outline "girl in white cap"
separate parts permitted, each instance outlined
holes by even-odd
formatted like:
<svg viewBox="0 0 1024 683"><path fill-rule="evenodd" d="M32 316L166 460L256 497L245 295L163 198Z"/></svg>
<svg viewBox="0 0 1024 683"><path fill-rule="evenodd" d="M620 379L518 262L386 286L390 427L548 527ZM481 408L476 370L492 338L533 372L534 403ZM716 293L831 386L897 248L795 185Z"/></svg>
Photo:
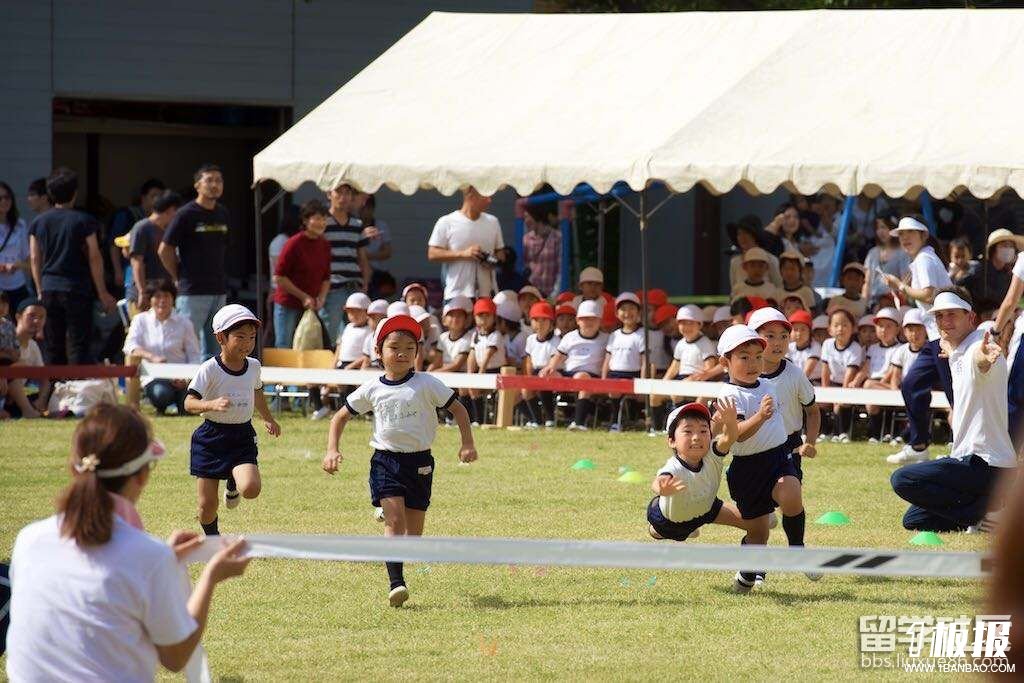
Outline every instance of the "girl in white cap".
<svg viewBox="0 0 1024 683"><path fill-rule="evenodd" d="M633 292L624 292L616 298L616 314L621 324L620 328L613 331L608 338L602 369L602 378L623 379L633 379L646 376L646 354L643 331L640 326L641 315L639 298ZM615 433L622 431L623 413L623 395L613 393L608 395L613 402L613 421L608 431Z"/></svg>
<svg viewBox="0 0 1024 683"><path fill-rule="evenodd" d="M895 308L887 307L879 310L873 318L876 342L867 347L864 362L854 381L854 386L870 389L890 389L890 384L885 380L890 372L892 358L899 347L898 337L900 329L899 315ZM891 441L892 435L882 435L882 408L878 406L867 404L869 442Z"/></svg>
<svg viewBox="0 0 1024 683"><path fill-rule="evenodd" d="M468 317L472 307L471 301L467 297L455 296L444 305L442 321L446 329L439 337L437 346L440 353L436 363L429 370L444 372L466 372L468 356L472 349L472 334L467 330Z"/></svg>
<svg viewBox="0 0 1024 683"><path fill-rule="evenodd" d="M254 410L259 412L267 432L276 437L280 435L280 427L269 410L262 389L259 361L249 356L253 351L260 322L252 312L239 304L228 304L214 315L212 326L217 341L221 348L220 354L204 362L188 386L184 407L188 413L201 414L206 419L192 435L190 472L197 480L199 519L205 535L219 535L217 510L219 481L226 480L225 505L229 510L237 507L241 498L255 499L261 491L261 480L257 458L257 435L251 423Z"/></svg>
<svg viewBox="0 0 1024 683"><path fill-rule="evenodd" d="M571 331L563 336L548 364L539 374L544 377L560 375L577 379L590 379L599 377L606 351L608 335L600 330L602 309L597 301L584 300L579 305L576 315L578 329ZM572 431L587 431L586 422L593 410L593 402L590 397L592 392L581 391L576 394L575 418L567 428Z"/></svg>

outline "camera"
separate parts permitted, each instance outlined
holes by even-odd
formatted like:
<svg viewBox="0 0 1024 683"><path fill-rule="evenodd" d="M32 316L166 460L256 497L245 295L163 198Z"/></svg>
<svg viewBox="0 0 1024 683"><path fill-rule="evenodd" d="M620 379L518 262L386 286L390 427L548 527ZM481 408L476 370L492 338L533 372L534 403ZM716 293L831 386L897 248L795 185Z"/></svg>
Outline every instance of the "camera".
<svg viewBox="0 0 1024 683"><path fill-rule="evenodd" d="M499 261L496 256L489 252L481 252L477 257L481 262L492 266L496 266L499 265Z"/></svg>

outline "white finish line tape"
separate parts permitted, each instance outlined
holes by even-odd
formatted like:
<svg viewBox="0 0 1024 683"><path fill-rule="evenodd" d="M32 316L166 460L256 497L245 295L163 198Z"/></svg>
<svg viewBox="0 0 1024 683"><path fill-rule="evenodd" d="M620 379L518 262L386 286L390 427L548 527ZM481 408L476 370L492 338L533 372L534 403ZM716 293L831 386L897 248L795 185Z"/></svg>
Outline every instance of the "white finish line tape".
<svg viewBox="0 0 1024 683"><path fill-rule="evenodd" d="M356 386L375 379L383 373L378 370L349 370L271 367L264 366L260 376L265 384L301 385L314 384L345 385ZM903 408L904 402L900 391L834 387L815 387L816 400L821 403L840 403L850 405L873 405ZM697 382L673 380L639 379L633 381L636 394L690 397L717 397L723 385L717 382ZM496 374L432 373L448 387L491 390L496 390ZM196 373L199 366L186 364L156 364L144 361L140 364L140 375L156 379L179 379L190 380ZM943 392L932 392L932 408L949 408L948 402Z"/></svg>
<svg viewBox="0 0 1024 683"><path fill-rule="evenodd" d="M522 538L380 537L309 535L253 535L245 537L250 546L248 555L258 558L361 562L396 561L430 563L499 564L633 568L676 570L754 570L864 575L977 578L988 575L987 559L979 553L884 550L868 548L801 548L762 546L714 545L666 542L648 543L605 541L546 540ZM206 562L228 539L209 538L186 559L190 562Z"/></svg>

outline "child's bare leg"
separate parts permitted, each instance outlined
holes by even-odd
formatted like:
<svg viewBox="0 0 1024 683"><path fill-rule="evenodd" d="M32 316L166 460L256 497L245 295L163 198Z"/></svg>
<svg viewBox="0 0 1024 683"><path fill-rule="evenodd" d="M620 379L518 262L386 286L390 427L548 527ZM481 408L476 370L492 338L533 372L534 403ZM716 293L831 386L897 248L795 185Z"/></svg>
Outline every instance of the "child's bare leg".
<svg viewBox="0 0 1024 683"><path fill-rule="evenodd" d="M735 504L731 502L724 502L718 514L713 522L715 524L731 526L749 532L753 525L751 524L752 520L747 520L743 519Z"/></svg>
<svg viewBox="0 0 1024 683"><path fill-rule="evenodd" d="M405 509L406 523L406 536L422 536L424 528L426 510Z"/></svg>
<svg viewBox="0 0 1024 683"><path fill-rule="evenodd" d="M257 465L246 463L237 466L231 471L236 483L237 489L242 496L247 499L252 499L257 497L261 491L261 477Z"/></svg>
<svg viewBox="0 0 1024 683"><path fill-rule="evenodd" d="M380 504L384 512L385 536L405 536L407 531L407 514L404 497L389 497L380 499ZM385 562L390 583L391 590L405 585L403 562ZM404 597L398 604L392 602L392 606L397 606L404 602Z"/></svg>
<svg viewBox="0 0 1024 683"><path fill-rule="evenodd" d="M802 489L799 480L795 477L787 475L779 479L773 488L772 493L773 500L778 504L782 513L782 525L790 546L803 546L806 521L806 517L802 501Z"/></svg>
<svg viewBox="0 0 1024 683"><path fill-rule="evenodd" d="M214 524L217 518L219 480L213 479L197 478L198 517L201 524L204 528Z"/></svg>

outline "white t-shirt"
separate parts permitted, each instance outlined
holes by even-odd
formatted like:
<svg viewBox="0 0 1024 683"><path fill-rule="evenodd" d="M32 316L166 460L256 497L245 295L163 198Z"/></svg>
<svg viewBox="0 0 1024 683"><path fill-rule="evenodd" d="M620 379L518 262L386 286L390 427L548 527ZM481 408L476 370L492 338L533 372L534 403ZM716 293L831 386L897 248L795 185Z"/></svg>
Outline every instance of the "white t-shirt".
<svg viewBox="0 0 1024 683"><path fill-rule="evenodd" d="M204 400L208 400L225 397L230 401L229 407L223 412L205 412L200 415L213 422L228 424L239 424L251 421L254 409L254 392L263 387L260 377L261 367L259 361L250 357L246 358L242 370L238 372L230 370L223 365L219 354L202 363L187 389L188 393Z"/></svg>
<svg viewBox="0 0 1024 683"><path fill-rule="evenodd" d="M678 374L687 376L703 370L705 359L717 356L717 351L713 342L707 337L702 334L693 341L688 341L684 338L680 339L675 346L673 357L679 364Z"/></svg>
<svg viewBox="0 0 1024 683"><path fill-rule="evenodd" d="M834 338L829 338L822 344L821 355L822 367L828 365L831 375L831 383L842 386L847 368L860 368L864 361L864 353L861 346L856 340L852 340L847 347L839 349Z"/></svg>
<svg viewBox="0 0 1024 683"><path fill-rule="evenodd" d="M527 338L525 346L525 354L530 358L533 370L538 371L546 366L550 359L555 353L561 340L558 335L553 332L545 339L541 340L537 334L532 334Z"/></svg>
<svg viewBox="0 0 1024 683"><path fill-rule="evenodd" d="M362 357L365 346L366 340L373 336L373 329L367 324L359 326L347 324L337 338L337 344L339 348L340 358L342 362L347 363L358 360Z"/></svg>
<svg viewBox="0 0 1024 683"><path fill-rule="evenodd" d="M103 545L82 550L72 539L61 537L58 515L29 524L18 534L13 549L10 574L13 589L10 628L7 638L7 673L11 681L154 681L159 661L155 645L173 645L188 638L199 626L187 610L188 595L183 571L169 545L130 526L115 515L111 540Z"/></svg>
<svg viewBox="0 0 1024 683"><path fill-rule="evenodd" d="M803 429L804 409L811 406L815 403L815 395L813 386L800 367L787 359L783 359L778 369L771 375L762 374L760 381L767 383L773 387L776 400L776 411L781 412L783 417L783 423L787 436Z"/></svg>
<svg viewBox="0 0 1024 683"><path fill-rule="evenodd" d="M457 397L457 393L430 374L410 371L405 378L392 382L384 376L363 384L345 398L345 403L350 413L357 415L372 411L374 418L374 428L369 443L374 449L399 453L408 453L429 450L434 440L437 426L437 408L447 408Z"/></svg>
<svg viewBox="0 0 1024 683"><path fill-rule="evenodd" d="M488 349L493 348L497 349L487 364L486 369L492 369L499 368L506 364L507 338L497 330L485 335L474 329L471 340L471 345L474 353L478 368L482 366L487 355Z"/></svg>
<svg viewBox="0 0 1024 683"><path fill-rule="evenodd" d="M44 361L40 349L37 343L34 339L29 339L27 345L19 347L19 364L25 366L44 366Z"/></svg>
<svg viewBox="0 0 1024 683"><path fill-rule="evenodd" d="M670 351L666 349L664 332L660 329L653 329L648 332L651 349L649 354L651 363L656 370L664 370L668 368L671 362L672 358Z"/></svg>
<svg viewBox="0 0 1024 683"><path fill-rule="evenodd" d="M812 339L803 349L796 347L796 342L791 341L789 345L789 351L786 357L797 366L802 372L807 362L811 358L820 360L821 356L821 348L820 344Z"/></svg>
<svg viewBox="0 0 1024 683"><path fill-rule="evenodd" d="M911 278L911 287L917 289L931 287L937 290L952 286L952 282L944 266L932 247L926 245L911 262L910 266ZM934 316L929 313L931 305L920 301L914 301L915 305L926 313L924 318L929 340L934 341L940 337Z"/></svg>
<svg viewBox="0 0 1024 683"><path fill-rule="evenodd" d="M668 459L663 467L658 471L658 475L668 474L683 482L687 487L684 491L668 496L661 496L658 504L663 515L672 522L686 522L709 512L717 496L720 485L726 454L719 453L714 442L711 448L701 461L699 468L695 471L674 454Z"/></svg>
<svg viewBox="0 0 1024 683"><path fill-rule="evenodd" d="M525 331L521 328L514 336L507 341L506 353L510 363L518 364L522 361L526 354L525 348L527 339L530 335L530 331Z"/></svg>
<svg viewBox="0 0 1024 683"><path fill-rule="evenodd" d="M868 365L870 379L881 380L888 370L890 364L900 345L899 343L894 343L889 346L883 346L880 342L869 346L866 352L866 361Z"/></svg>
<svg viewBox="0 0 1024 683"><path fill-rule="evenodd" d="M901 369L903 376L905 376L918 356L920 349L916 351L912 350L909 343L903 343L898 345L891 355L889 361L890 365Z"/></svg>
<svg viewBox="0 0 1024 683"><path fill-rule="evenodd" d="M775 409L771 418L764 422L750 438L742 442L736 441L731 450L734 457L740 457L758 454L783 445L788 439L779 402L772 383L760 380L751 387L742 386L729 382L724 384L718 398L732 397L735 401L738 421L746 420L756 414L760 409L761 402L764 396L771 395L774 401Z"/></svg>
<svg viewBox="0 0 1024 683"><path fill-rule="evenodd" d="M474 221L465 216L462 212L457 210L438 219L428 241L428 245L455 251L466 249L477 244L486 252L493 254L495 250L504 246L500 223L496 217L490 214L483 213ZM474 259L465 259L445 263L445 286L443 296L445 300L458 296L473 298L492 295L497 290L495 270Z"/></svg>
<svg viewBox="0 0 1024 683"><path fill-rule="evenodd" d="M608 334L601 332L590 338L585 337L577 330L573 330L563 337L557 347L557 352L567 357L564 366L565 372L586 372L596 377L600 376L606 351Z"/></svg>
<svg viewBox="0 0 1024 683"><path fill-rule="evenodd" d="M983 339L983 333L975 329L949 356L953 393L953 404L951 424L953 435L953 447L950 457L961 458L977 455L994 467L1016 467L1015 452L1008 433L1008 407L1007 392L1008 372L1006 358L1001 354L986 374L981 372L974 360L974 356Z"/></svg>
<svg viewBox="0 0 1024 683"><path fill-rule="evenodd" d="M373 343L373 335L371 332L364 341L362 352L362 355L368 357L372 364L377 362L379 359L376 349Z"/></svg>
<svg viewBox="0 0 1024 683"><path fill-rule="evenodd" d="M446 365L456 361L461 355L470 353L472 346L472 334L466 330L462 335L456 339L451 338L451 333L447 331L440 335L438 342L438 347L442 355L442 363Z"/></svg>
<svg viewBox="0 0 1024 683"><path fill-rule="evenodd" d="M748 281L744 280L732 287L730 299L733 302L744 296L754 296L766 299L772 299L778 302L779 291L777 286L768 280L756 285L750 284Z"/></svg>
<svg viewBox="0 0 1024 683"><path fill-rule="evenodd" d="M638 372L642 369L642 356L644 352L644 337L642 328L638 328L631 333L626 333L621 329L614 330L609 336L606 348L607 353L610 354L609 371Z"/></svg>

